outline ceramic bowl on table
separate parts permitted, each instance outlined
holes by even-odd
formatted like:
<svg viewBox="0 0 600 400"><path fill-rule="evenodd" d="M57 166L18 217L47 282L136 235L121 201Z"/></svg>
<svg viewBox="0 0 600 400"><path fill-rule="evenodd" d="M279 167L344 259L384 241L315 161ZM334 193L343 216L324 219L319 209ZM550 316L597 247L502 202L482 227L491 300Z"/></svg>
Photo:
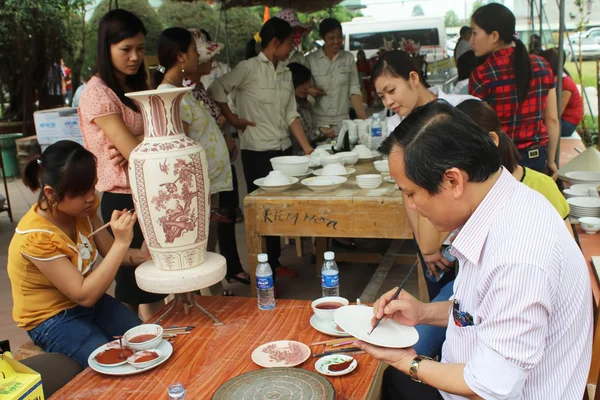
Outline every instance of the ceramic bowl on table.
<svg viewBox="0 0 600 400"><path fill-rule="evenodd" d="M341 185L347 181L347 178L339 176L318 176L316 177L307 178L301 181L302 184L306 186L310 189L316 192L330 192L338 189Z"/></svg>
<svg viewBox="0 0 600 400"><path fill-rule="evenodd" d="M264 180L263 184L271 186L284 185L288 184L289 182L289 177L282 172L283 171L274 170L270 171L268 175L264 178Z"/></svg>
<svg viewBox="0 0 600 400"><path fill-rule="evenodd" d="M347 176L357 171L353 168L346 168L340 164L331 164L326 166L322 169L314 171L314 175L319 176Z"/></svg>
<svg viewBox="0 0 600 400"><path fill-rule="evenodd" d="M321 164L324 168L325 167L332 164L339 164L344 165L345 163L344 159L341 155L337 154L333 155L329 155L321 157Z"/></svg>
<svg viewBox="0 0 600 400"><path fill-rule="evenodd" d="M290 176L302 175L307 173L309 168L310 161L310 157L300 156L282 156L276 157L270 159L273 170L282 171L285 175Z"/></svg>
<svg viewBox="0 0 600 400"><path fill-rule="evenodd" d="M354 165L358 162L359 156L360 155L356 152L352 151L347 151L349 152L341 152L336 154L339 155L343 157L345 166L349 167Z"/></svg>
<svg viewBox="0 0 600 400"><path fill-rule="evenodd" d="M353 152L355 152L359 154L359 159L371 158L373 155L372 151L366 146L361 144L354 147Z"/></svg>
<svg viewBox="0 0 600 400"><path fill-rule="evenodd" d="M332 323L334 322L334 314L337 309L348 305L349 301L345 298L337 296L329 296L327 297L322 297L312 302L311 305L314 314L321 320L325 322Z"/></svg>
<svg viewBox="0 0 600 400"><path fill-rule="evenodd" d="M570 187L570 188L565 189L564 188L563 193L568 200L568 198L577 197L588 197L588 191L587 189L577 188Z"/></svg>
<svg viewBox="0 0 600 400"><path fill-rule="evenodd" d="M568 172L565 175L571 185L580 184L593 184L597 185L600 184L600 172L580 171L574 171Z"/></svg>
<svg viewBox="0 0 600 400"><path fill-rule="evenodd" d="M600 231L600 218L594 217L584 217L578 219L582 229L588 234L594 234Z"/></svg>
<svg viewBox="0 0 600 400"><path fill-rule="evenodd" d="M291 188L295 184L300 180L295 177L289 177L285 176L287 181L281 183L271 184L266 184L266 178L260 178L252 182L266 192L272 192L274 193L279 192L283 192Z"/></svg>
<svg viewBox="0 0 600 400"><path fill-rule="evenodd" d="M388 160L381 160L377 161L374 161L373 164L376 170L381 173L381 174L386 176L390 175L390 172Z"/></svg>
<svg viewBox="0 0 600 400"><path fill-rule="evenodd" d="M163 337L163 329L160 325L154 324L142 324L127 331L123 336L124 345L125 345L135 351L139 351L152 349L156 348L160 344Z"/></svg>
<svg viewBox="0 0 600 400"><path fill-rule="evenodd" d="M127 359L128 363L136 368L141 369L148 367L160 361L161 357L163 354L160 350L156 349L148 350L140 351L135 353ZM150 360L146 361L137 361L143 358L149 356L155 357ZM155 355L151 355L151 353L155 353Z"/></svg>
<svg viewBox="0 0 600 400"><path fill-rule="evenodd" d="M374 189L380 186L383 180L382 175L372 174L365 174L356 176L356 182L358 186L362 189Z"/></svg>

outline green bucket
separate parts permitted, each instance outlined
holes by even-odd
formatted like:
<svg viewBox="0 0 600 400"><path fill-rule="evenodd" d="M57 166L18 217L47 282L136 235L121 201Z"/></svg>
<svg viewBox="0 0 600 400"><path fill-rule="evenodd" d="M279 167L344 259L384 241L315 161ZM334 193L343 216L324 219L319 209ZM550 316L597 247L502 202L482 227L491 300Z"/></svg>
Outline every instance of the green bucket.
<svg viewBox="0 0 600 400"><path fill-rule="evenodd" d="M0 145L1 151L4 167L4 171L7 177L17 177L20 175L17 156L16 145L15 140L23 137L23 133L15 133L13 134L4 134L0 135ZM0 175L1 177L1 170Z"/></svg>

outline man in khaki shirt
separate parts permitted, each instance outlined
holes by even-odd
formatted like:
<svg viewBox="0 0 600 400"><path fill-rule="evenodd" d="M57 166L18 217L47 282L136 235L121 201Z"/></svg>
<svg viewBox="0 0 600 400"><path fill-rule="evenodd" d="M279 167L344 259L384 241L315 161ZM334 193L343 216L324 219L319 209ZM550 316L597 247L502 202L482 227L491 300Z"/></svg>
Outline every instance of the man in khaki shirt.
<svg viewBox="0 0 600 400"><path fill-rule="evenodd" d="M307 60L316 86L322 88L326 94L317 98L313 110L313 120L320 125L341 125L342 121L349 118L349 110L351 102L360 120L367 118L363 107L361 89L353 54L342 50L343 38L340 22L329 17L320 24L320 33L325 43L322 48L308 55Z"/></svg>
<svg viewBox="0 0 600 400"><path fill-rule="evenodd" d="M235 91L238 117L254 123L247 125L241 136L241 149L257 151L280 150L286 150L292 145L289 136L289 127L299 116L297 111L291 72L279 62L276 68L271 61L261 52L258 56L242 62L232 71L217 79L208 89L214 100L219 103L227 103L229 94Z"/></svg>

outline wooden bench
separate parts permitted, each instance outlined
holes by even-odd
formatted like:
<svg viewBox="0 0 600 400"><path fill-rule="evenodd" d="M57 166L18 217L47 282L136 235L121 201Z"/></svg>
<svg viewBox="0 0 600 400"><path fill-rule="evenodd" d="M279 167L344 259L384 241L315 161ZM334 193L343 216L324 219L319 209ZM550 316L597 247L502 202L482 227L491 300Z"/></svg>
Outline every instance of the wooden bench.
<svg viewBox="0 0 600 400"><path fill-rule="evenodd" d="M41 348L37 346L31 341L28 341L21 346L13 353L15 360L21 360L44 353L44 352Z"/></svg>

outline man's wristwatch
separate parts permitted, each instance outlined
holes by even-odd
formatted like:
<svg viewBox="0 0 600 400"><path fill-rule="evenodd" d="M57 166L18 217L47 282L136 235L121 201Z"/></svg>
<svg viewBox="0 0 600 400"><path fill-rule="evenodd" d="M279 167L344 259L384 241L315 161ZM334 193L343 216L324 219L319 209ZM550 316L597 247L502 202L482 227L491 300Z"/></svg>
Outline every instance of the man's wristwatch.
<svg viewBox="0 0 600 400"><path fill-rule="evenodd" d="M420 383L422 382L418 377L418 371L420 364L423 360L432 360L432 358L426 356L422 356L418 355L412 361L410 366L409 373L411 377L412 380Z"/></svg>

